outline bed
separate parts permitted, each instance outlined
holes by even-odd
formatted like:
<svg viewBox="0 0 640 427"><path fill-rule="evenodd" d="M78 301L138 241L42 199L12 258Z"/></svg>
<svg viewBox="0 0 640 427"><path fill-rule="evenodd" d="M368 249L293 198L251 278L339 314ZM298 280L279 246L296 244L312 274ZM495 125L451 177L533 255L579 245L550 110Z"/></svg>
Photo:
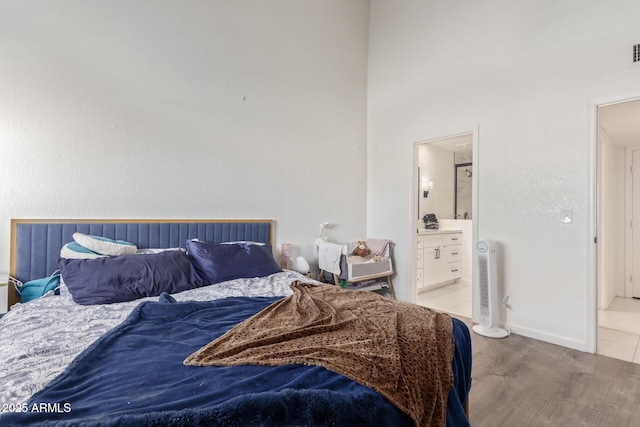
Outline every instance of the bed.
<svg viewBox="0 0 640 427"><path fill-rule="evenodd" d="M209 220L195 221L143 220L12 220L11 275L24 282L46 276L63 266L61 295L49 296L15 306L0 321L2 339L0 373L0 425L416 425L416 417L394 405L383 384L366 386L353 380L349 370L342 374L313 363L244 363L232 362L222 365L206 365L206 356L189 365L187 361L220 344L243 326L256 330L253 320L280 322L275 318L259 318L273 307L292 307L299 294L317 298L320 294L342 299L346 293L362 307L364 300L394 308L396 303L370 293L351 293L313 281L294 271L268 271L244 265L229 278L223 275L187 289L161 286L167 279L160 273L178 257L182 261L185 245L193 258L201 248L247 254L260 265L273 243L273 220ZM94 304L92 298L118 298L100 288L112 272L101 273L92 289L93 277L75 273L94 261L59 261L61 248L73 240L76 233L134 243L140 254L106 257L100 263L121 268L140 268L117 263L124 259L151 265L149 275L138 283L153 295L123 301ZM444 397L447 426L469 426L465 411L471 380L471 349L468 329L460 320L451 319L449 338L454 343L451 358L451 389ZM77 290L79 281L92 291L88 297ZM381 362L383 375L394 371ZM160 282L161 289L151 286L146 282ZM16 302L18 296L10 292L10 303ZM201 280L187 275L185 280ZM418 307L405 304L412 311Z"/></svg>

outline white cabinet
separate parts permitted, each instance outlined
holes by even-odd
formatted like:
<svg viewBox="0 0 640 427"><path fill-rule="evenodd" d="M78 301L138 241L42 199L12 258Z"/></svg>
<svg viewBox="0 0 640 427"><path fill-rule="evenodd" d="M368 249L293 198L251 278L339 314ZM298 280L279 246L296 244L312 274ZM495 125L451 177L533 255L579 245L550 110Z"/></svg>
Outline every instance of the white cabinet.
<svg viewBox="0 0 640 427"><path fill-rule="evenodd" d="M423 245L424 241L421 236L419 236L417 242L416 258L415 262L416 278L416 288L419 289L423 287L423 283L424 279L423 274L424 269L423 254Z"/></svg>
<svg viewBox="0 0 640 427"><path fill-rule="evenodd" d="M420 235L418 239L416 254L416 286L418 290L458 279L461 277L461 270L462 233L458 231L441 231L436 233Z"/></svg>

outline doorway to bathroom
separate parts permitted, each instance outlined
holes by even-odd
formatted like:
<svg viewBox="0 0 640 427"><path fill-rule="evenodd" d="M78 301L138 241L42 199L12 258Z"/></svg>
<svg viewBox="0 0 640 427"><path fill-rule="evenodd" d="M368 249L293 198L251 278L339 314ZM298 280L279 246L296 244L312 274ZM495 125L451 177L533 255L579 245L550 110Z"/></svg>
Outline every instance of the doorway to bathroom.
<svg viewBox="0 0 640 427"><path fill-rule="evenodd" d="M477 241L478 201L478 133L476 127L459 132L416 142L414 146L414 210L413 214L415 234L414 301L418 304L459 316L474 318L475 306L473 247ZM438 246L435 250L427 243L460 235L460 246Z"/></svg>

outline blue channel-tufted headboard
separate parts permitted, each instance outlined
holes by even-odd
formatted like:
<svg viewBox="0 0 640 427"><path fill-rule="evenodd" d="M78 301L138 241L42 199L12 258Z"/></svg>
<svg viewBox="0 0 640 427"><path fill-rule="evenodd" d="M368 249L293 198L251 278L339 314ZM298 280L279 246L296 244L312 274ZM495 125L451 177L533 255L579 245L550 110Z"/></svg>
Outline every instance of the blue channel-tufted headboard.
<svg viewBox="0 0 640 427"><path fill-rule="evenodd" d="M140 248L161 248L184 247L187 239L197 238L201 240L216 243L228 241L248 240L263 242L272 245L273 221L269 220L102 220L95 219L75 220L11 219L11 248L10 275L23 282L48 276L57 270L57 263L62 245L73 241L72 234L78 232L132 242ZM13 289L9 289L9 307L19 301L19 297Z"/></svg>

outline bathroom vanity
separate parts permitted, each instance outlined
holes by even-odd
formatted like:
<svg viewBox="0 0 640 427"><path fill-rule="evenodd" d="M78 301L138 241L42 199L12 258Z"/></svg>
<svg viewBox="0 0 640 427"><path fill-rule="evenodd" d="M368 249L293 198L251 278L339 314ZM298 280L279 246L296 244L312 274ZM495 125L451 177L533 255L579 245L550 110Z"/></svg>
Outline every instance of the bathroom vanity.
<svg viewBox="0 0 640 427"><path fill-rule="evenodd" d="M462 230L419 230L416 242L416 287L418 292L440 286L454 281L461 278L462 260Z"/></svg>

